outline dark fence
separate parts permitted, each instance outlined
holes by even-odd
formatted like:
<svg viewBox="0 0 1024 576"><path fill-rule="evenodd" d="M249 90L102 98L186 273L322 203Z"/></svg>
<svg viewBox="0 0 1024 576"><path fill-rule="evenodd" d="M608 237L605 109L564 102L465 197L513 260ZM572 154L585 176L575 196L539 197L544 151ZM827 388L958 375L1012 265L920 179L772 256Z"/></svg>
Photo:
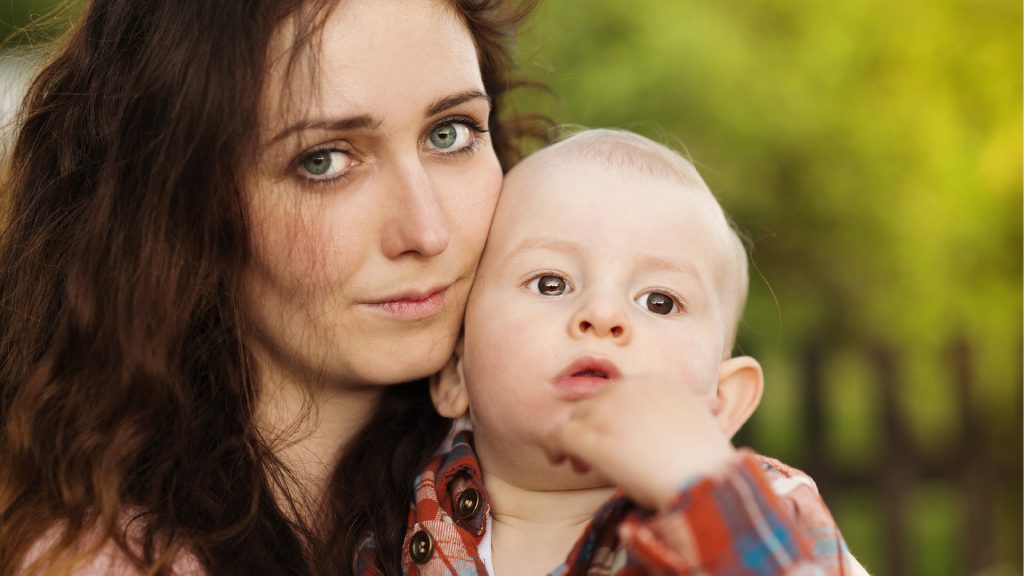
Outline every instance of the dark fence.
<svg viewBox="0 0 1024 576"><path fill-rule="evenodd" d="M803 352L799 371L801 404L797 412L798 437L806 444L794 453L803 454L794 464L814 477L829 506L839 506L848 493L870 493L878 511L873 523L873 543L848 542L855 553L864 546L872 546L875 560L867 566L873 574L894 575L935 574L935 566L924 561L924 556L936 550L923 550L912 542L913 498L923 486L944 486L944 493L953 494L949 507L958 517L952 520L957 529L943 545L951 547L943 556L956 559L956 566L942 566L943 574L1021 574L1022 538L1022 434L1024 430L1022 387L1024 373L1018 377L1012 418L993 418L983 411L977 397L979 389L971 346L961 338L950 345L942 361L951 375L934 386L952 386L952 396L956 404L957 438L936 449L914 437L898 392L903 384L901 356L890 346L873 346L865 353L880 404L877 411L880 445L874 450L875 460L854 467L836 457L830 439L826 396L829 392L826 366L832 352L821 345L809 345ZM736 443L758 446L757 439L745 430Z"/></svg>

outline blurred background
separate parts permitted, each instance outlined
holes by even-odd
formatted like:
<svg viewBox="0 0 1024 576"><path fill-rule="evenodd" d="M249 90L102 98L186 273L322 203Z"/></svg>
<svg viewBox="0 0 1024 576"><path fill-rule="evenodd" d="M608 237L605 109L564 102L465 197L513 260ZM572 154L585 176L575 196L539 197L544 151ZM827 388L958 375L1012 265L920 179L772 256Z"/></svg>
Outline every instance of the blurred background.
<svg viewBox="0 0 1024 576"><path fill-rule="evenodd" d="M1008 0L835 0L829 3L806 0L546 0L522 31L520 76L545 83L552 91L524 90L514 103L520 113L544 113L561 123L630 128L688 153L751 244L752 264L750 299L740 340L743 351L761 359L768 379L763 404L737 440L814 475L852 550L872 573L900 575L1006 575L1022 573L1022 435L1022 349L1022 98L1022 6ZM0 56L0 106L8 105L44 42L64 28L77 7L46 16L55 1L0 0L0 37L33 20L38 31L8 42L8 56Z"/></svg>

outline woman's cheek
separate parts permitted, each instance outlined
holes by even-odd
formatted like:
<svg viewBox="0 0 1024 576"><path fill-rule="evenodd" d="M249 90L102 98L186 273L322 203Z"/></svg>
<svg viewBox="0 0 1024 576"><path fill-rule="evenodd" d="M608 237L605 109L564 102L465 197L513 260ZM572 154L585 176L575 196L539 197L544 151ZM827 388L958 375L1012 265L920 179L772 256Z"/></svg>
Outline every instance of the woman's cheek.
<svg viewBox="0 0 1024 576"><path fill-rule="evenodd" d="M458 176L459 183L451 187L455 189L444 193L450 194L449 209L449 220L453 228L458 229L466 240L467 246L477 259L482 252L500 194L502 182L502 172L496 157L491 152L479 160L472 170L468 170Z"/></svg>
<svg viewBox="0 0 1024 576"><path fill-rule="evenodd" d="M311 201L279 206L265 214L263 224L256 229L257 239L256 256L264 261L272 270L282 288L294 291L298 294L313 295L335 290L343 272L352 267L350 261L356 251L336 229L335 218L329 205L317 199Z"/></svg>
<svg viewBox="0 0 1024 576"><path fill-rule="evenodd" d="M245 280L250 312L264 337L269 339L268 344L290 356L301 357L300 364L314 364L331 348L336 336L338 297L344 294L346 279L352 265L345 261L352 257L352 251L344 249L343 240L334 235L329 212L325 210L315 217L294 203L259 214L260 220L253 223L253 261Z"/></svg>

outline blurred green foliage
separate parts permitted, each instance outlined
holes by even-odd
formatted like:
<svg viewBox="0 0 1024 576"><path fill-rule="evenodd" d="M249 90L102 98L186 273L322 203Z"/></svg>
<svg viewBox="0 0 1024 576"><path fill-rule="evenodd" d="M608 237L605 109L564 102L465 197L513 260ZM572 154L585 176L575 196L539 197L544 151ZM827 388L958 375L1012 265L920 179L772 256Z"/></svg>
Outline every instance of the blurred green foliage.
<svg viewBox="0 0 1024 576"><path fill-rule="evenodd" d="M81 0L0 0L0 39L6 48L16 48L20 46L45 44L67 29L84 4Z"/></svg>
<svg viewBox="0 0 1024 576"><path fill-rule="evenodd" d="M946 1L812 0L547 0L523 30L519 52L523 76L546 83L556 96L528 90L515 100L520 112L544 112L561 123L631 128L687 152L750 242L754 270L741 346L763 361L768 379L766 397L743 438L759 449L799 464L806 458L801 430L800 350L812 343L830 352L825 368L827 443L839 465L871 472L883 443L876 378L865 357L877 345L898 351L901 412L915 440L935 454L951 450L963 431L949 362L951 342L966 339L973 354L973 393L985 430L976 449L994 453L1009 470L1018 470L1021 456L1022 318L1022 4L1005 0ZM924 484L907 505L913 574L958 574L967 554L956 515L962 506L950 482ZM837 493L832 505L853 549L871 569L886 565L878 524L882 507L869 485ZM1020 477L1000 492L995 522L995 573L1021 573ZM45 31L64 25L76 8L46 15L54 0L4 0L0 5L0 35L35 19Z"/></svg>

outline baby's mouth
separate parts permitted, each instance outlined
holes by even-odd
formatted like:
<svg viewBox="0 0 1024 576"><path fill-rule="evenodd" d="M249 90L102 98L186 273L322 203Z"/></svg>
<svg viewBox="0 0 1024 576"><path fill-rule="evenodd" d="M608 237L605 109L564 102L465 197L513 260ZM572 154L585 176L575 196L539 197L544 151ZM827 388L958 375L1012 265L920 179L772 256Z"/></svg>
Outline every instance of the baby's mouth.
<svg viewBox="0 0 1024 576"><path fill-rule="evenodd" d="M552 383L563 398L573 400L585 398L595 394L607 385L609 381L620 376L618 368L609 360L581 357L572 363L564 370L556 376Z"/></svg>

